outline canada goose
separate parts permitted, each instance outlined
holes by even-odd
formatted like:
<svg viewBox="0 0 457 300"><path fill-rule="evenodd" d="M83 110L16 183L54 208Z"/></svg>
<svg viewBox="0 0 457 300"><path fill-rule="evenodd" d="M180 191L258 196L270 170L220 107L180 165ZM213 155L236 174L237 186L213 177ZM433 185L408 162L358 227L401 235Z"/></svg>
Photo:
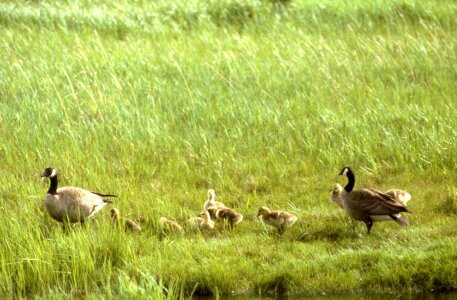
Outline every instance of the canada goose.
<svg viewBox="0 0 457 300"><path fill-rule="evenodd" d="M411 199L411 195L407 192L399 189L391 189L387 191L384 193L393 197L393 198L405 206L406 206L408 201ZM339 206L344 209L343 206L341 199L341 192L343 191L343 187L339 184L337 183L333 185L332 190L330 195L330 199Z"/></svg>
<svg viewBox="0 0 457 300"><path fill-rule="evenodd" d="M401 217L400 212L412 212L390 195L374 189L366 189L353 190L355 182L355 175L349 167L344 167L339 175L348 177L348 183L344 188L340 195L343 207L348 214L353 218L357 220L362 221L366 224L368 235L370 232L374 221L392 220L403 226L409 226L409 221L405 218Z"/></svg>
<svg viewBox="0 0 457 300"><path fill-rule="evenodd" d="M208 212L209 211L202 211L198 217L194 217L189 220L189 222L194 229L206 230L213 229L214 229L215 225Z"/></svg>
<svg viewBox="0 0 457 300"><path fill-rule="evenodd" d="M279 233L281 233L287 228L291 227L297 220L296 216L287 212L281 211L271 211L268 207L263 206L259 208L257 217L261 217L263 222L269 225L274 226L278 229Z"/></svg>
<svg viewBox="0 0 457 300"><path fill-rule="evenodd" d="M183 228L176 222L172 220L165 217L161 217L159 220L161 227L167 230L174 232L181 233L181 234L184 233Z"/></svg>
<svg viewBox="0 0 457 300"><path fill-rule="evenodd" d="M226 207L223 203L216 201L215 202L216 195L214 190L213 189L209 189L208 192L208 198L206 202L204 204L204 210L207 211L208 211L209 208L214 207L217 209L223 208L227 208Z"/></svg>
<svg viewBox="0 0 457 300"><path fill-rule="evenodd" d="M216 211L215 215L216 219L220 219L228 222L229 229L233 229L233 226L239 223L243 220L243 215L230 208L221 208Z"/></svg>
<svg viewBox="0 0 457 300"><path fill-rule="evenodd" d="M137 233L141 231L141 226L130 219L126 218L121 218L120 215L119 210L116 208L112 208L110 212L112 221L116 223L115 224L119 225L122 223L124 223L125 229Z"/></svg>
<svg viewBox="0 0 457 300"><path fill-rule="evenodd" d="M115 195L107 194L102 194L85 190L81 188L69 186L65 187L57 188L58 184L58 173L56 169L48 166L41 175L42 178L50 178L50 186L44 199L44 205L47 211L52 218L60 222L64 223L68 222L73 223L79 222L83 223L87 219L91 218L101 210L106 205L113 202L107 198L110 197L116 197Z"/></svg>

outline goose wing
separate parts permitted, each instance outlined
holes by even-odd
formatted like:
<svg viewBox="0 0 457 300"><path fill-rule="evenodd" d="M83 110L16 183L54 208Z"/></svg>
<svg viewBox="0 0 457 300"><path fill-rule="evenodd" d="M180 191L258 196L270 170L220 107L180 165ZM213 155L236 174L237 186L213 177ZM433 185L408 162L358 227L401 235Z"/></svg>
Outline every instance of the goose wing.
<svg viewBox="0 0 457 300"><path fill-rule="evenodd" d="M73 204L78 205L86 206L90 207L102 204L106 202L112 202L107 199L104 195L96 193L77 187L73 187L67 186L69 187L63 187L58 189L57 192L68 201L72 202Z"/></svg>
<svg viewBox="0 0 457 300"><path fill-rule="evenodd" d="M104 194L96 192L90 191L90 193L94 194L103 198L103 201L109 203L113 203L113 201L109 200L108 197L117 197L116 195L110 194Z"/></svg>
<svg viewBox="0 0 457 300"><path fill-rule="evenodd" d="M368 188L370 189L362 189L355 191L351 192L351 197L354 199L358 206L362 207L363 209L371 215L384 215L397 213L404 212L409 212L407 208L402 204L397 201L391 196L374 189Z"/></svg>

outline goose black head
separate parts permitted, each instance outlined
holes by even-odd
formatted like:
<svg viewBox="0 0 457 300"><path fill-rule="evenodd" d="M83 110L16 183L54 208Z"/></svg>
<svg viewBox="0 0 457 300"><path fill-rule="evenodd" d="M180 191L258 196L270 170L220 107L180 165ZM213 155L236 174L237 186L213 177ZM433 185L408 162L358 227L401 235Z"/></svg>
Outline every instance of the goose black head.
<svg viewBox="0 0 457 300"><path fill-rule="evenodd" d="M57 170L55 168L51 167L47 167L44 171L41 176L43 178L47 178L45 177L51 178L55 177L57 174Z"/></svg>
<svg viewBox="0 0 457 300"><path fill-rule="evenodd" d="M340 173L338 174L342 176L347 176L348 173L352 173L352 170L348 167L344 167Z"/></svg>

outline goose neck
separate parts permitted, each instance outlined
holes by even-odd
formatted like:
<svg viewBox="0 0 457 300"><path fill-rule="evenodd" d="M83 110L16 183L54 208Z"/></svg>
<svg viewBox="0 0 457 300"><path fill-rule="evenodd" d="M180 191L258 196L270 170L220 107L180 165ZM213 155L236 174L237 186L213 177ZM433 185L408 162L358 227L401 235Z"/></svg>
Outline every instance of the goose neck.
<svg viewBox="0 0 457 300"><path fill-rule="evenodd" d="M353 190L355 182L355 177L352 171L349 170L347 174L348 179L348 183L347 184L344 188L345 191L349 193L350 192Z"/></svg>
<svg viewBox="0 0 457 300"><path fill-rule="evenodd" d="M57 175L50 177L50 186L47 193L53 195L57 194L56 193L58 184Z"/></svg>

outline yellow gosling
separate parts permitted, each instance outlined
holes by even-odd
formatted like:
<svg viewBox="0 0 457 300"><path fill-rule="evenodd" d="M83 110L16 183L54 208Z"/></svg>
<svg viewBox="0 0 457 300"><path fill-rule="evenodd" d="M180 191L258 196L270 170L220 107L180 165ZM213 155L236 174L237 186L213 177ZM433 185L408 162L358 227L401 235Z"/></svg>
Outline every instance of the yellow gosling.
<svg viewBox="0 0 457 300"><path fill-rule="evenodd" d="M133 232L137 233L141 231L141 226L130 219L126 218L121 218L120 215L119 210L116 208L112 208L110 212L111 212L111 218L114 223L115 221L115 224L120 225L121 223L125 223L124 224L125 229Z"/></svg>
<svg viewBox="0 0 457 300"><path fill-rule="evenodd" d="M215 224L213 220L211 218L208 212L209 211L203 211L198 217L194 217L189 220L190 226L194 229L198 229L202 231L204 231L211 230L215 228Z"/></svg>
<svg viewBox="0 0 457 300"><path fill-rule="evenodd" d="M268 207L263 206L258 210L258 214L257 216L261 218L264 223L275 227L278 229L279 233L283 233L285 229L290 227L297 221L297 217L290 213L282 211L271 211Z"/></svg>
<svg viewBox="0 0 457 300"><path fill-rule="evenodd" d="M204 204L204 211L208 211L208 209L215 207L216 209L225 208L227 207L221 202L215 201L216 195L214 190L213 189L209 189L208 192L208 196L207 200Z"/></svg>
<svg viewBox="0 0 457 300"><path fill-rule="evenodd" d="M159 220L159 222L162 228L165 230L172 232L183 234L184 232L183 228L176 222L172 220L165 217L161 217Z"/></svg>

